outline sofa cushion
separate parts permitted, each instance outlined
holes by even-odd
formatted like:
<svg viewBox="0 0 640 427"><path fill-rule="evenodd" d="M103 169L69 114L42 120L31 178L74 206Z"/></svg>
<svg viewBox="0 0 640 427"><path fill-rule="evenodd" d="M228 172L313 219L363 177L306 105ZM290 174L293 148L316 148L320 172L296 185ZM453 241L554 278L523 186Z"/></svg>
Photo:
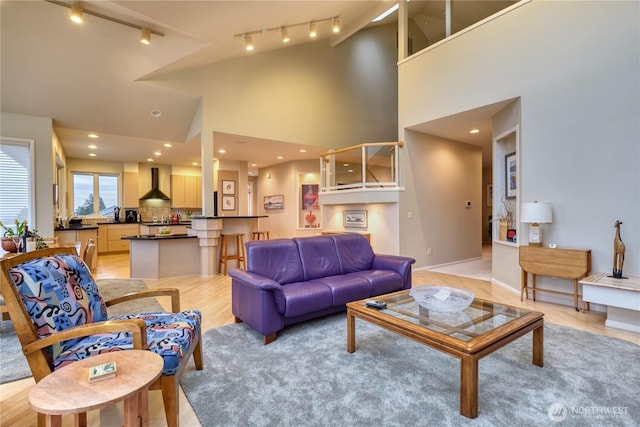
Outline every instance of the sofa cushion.
<svg viewBox="0 0 640 427"><path fill-rule="evenodd" d="M357 273L352 273L350 274L340 275L317 279L316 281L321 283L326 286L331 290L332 298L332 306L338 306L343 305L349 302L366 298L370 296L371 284L364 275Z"/></svg>
<svg viewBox="0 0 640 427"><path fill-rule="evenodd" d="M294 317L321 310L331 307L333 299L331 289L321 282L313 281L307 282L291 283L283 286L282 291L285 301L285 306L284 317Z"/></svg>
<svg viewBox="0 0 640 427"><path fill-rule="evenodd" d="M263 276L282 284L297 282L304 280L304 274L297 245L292 239L275 239L269 240L250 241L246 243L247 267L247 271Z"/></svg>
<svg viewBox="0 0 640 427"><path fill-rule="evenodd" d="M363 271L371 269L374 257L374 253L369 242L365 237L358 234L335 234L328 236L333 239L336 247L336 251L341 265L341 273L344 274L359 271Z"/></svg>
<svg viewBox="0 0 640 427"><path fill-rule="evenodd" d="M402 290L405 284L401 275L395 271L387 270L369 270L369 271L352 274L360 274L370 282L371 288L370 296L374 296L397 291Z"/></svg>
<svg viewBox="0 0 640 427"><path fill-rule="evenodd" d="M304 280L311 280L319 278L341 274L341 267L334 241L330 236L315 236L311 237L294 238L293 240L297 243L304 274Z"/></svg>

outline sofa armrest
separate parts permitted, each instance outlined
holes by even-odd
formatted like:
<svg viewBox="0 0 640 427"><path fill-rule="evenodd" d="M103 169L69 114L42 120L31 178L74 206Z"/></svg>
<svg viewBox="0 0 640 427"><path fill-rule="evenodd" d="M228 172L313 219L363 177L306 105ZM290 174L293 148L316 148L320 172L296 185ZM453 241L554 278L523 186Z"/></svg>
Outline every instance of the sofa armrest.
<svg viewBox="0 0 640 427"><path fill-rule="evenodd" d="M245 285L261 290L266 291L272 291L281 292L282 287L279 283L272 280L263 276L258 275L241 269L231 269L228 273L232 278L240 282Z"/></svg>
<svg viewBox="0 0 640 427"><path fill-rule="evenodd" d="M375 254L372 264L372 269L396 271L403 278L404 284L403 289L411 288L411 281L412 277L411 270L411 265L415 263L415 259L401 256L380 254Z"/></svg>

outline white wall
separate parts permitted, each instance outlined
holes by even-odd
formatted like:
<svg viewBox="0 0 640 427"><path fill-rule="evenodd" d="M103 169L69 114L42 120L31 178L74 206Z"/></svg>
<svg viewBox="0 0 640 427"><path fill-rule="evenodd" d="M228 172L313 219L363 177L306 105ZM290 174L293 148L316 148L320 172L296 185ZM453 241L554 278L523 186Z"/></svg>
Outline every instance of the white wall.
<svg viewBox="0 0 640 427"><path fill-rule="evenodd" d="M165 85L203 96L204 115L202 129L282 141L332 148L339 148L365 142L373 142L394 140L397 132L397 104L396 29L394 24L364 30L335 47L330 47L325 40L287 47L266 53L253 53L240 59L210 65L154 79L152 83Z"/></svg>
<svg viewBox="0 0 640 427"><path fill-rule="evenodd" d="M444 264L456 261L481 257L482 246L482 152L480 147L474 146L413 131L405 131L405 139L408 160L405 180L412 185L407 190L407 197L414 197L410 203L406 198L400 213L400 224L401 234L409 237L402 241L401 252L409 254L416 259L416 268ZM465 206L466 200L471 202L470 209Z"/></svg>
<svg viewBox="0 0 640 427"><path fill-rule="evenodd" d="M55 216L53 204L53 183L54 169L53 134L52 119L48 118L1 112L0 117L0 134L5 137L21 138L34 140L35 148L35 164L33 169L35 173L35 217L30 225L30 229L37 229L40 236L53 236L53 225Z"/></svg>
<svg viewBox="0 0 640 427"><path fill-rule="evenodd" d="M613 224L616 219L623 220L622 235L627 251L625 274L640 275L640 143L640 98L640 27L638 2L532 1L487 24L402 63L399 67L399 129L510 98L521 97L521 183L520 193L521 201L541 200L552 202L555 222L545 229L545 241L552 241L563 247L591 248L594 271L611 271ZM402 228L401 246L410 245L415 236L413 228ZM517 288L520 283L509 283Z"/></svg>

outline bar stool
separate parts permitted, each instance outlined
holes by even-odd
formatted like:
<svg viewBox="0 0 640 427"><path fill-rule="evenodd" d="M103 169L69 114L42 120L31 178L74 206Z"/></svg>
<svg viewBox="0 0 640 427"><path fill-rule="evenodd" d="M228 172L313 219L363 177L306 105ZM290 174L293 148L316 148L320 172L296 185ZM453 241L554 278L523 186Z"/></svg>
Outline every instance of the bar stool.
<svg viewBox="0 0 640 427"><path fill-rule="evenodd" d="M244 238L244 233L231 233L229 234L221 234L219 265L218 272L221 273L227 274L227 260L237 260L238 268L242 268L246 269ZM236 246L236 254L229 254L228 249L229 241L235 240ZM224 270L222 267L224 264ZM241 267L241 262L243 266Z"/></svg>
<svg viewBox="0 0 640 427"><path fill-rule="evenodd" d="M252 233L252 240L270 240L269 231L255 231L253 232Z"/></svg>

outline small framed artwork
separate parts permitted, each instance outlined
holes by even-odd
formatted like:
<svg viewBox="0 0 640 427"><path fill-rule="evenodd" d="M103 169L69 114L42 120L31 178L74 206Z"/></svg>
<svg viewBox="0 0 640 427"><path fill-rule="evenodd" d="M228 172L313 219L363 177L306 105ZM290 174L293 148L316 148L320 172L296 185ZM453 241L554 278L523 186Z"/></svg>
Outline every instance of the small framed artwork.
<svg viewBox="0 0 640 427"><path fill-rule="evenodd" d="M493 185L490 184L486 186L486 206L488 207L492 207L493 205Z"/></svg>
<svg viewBox="0 0 640 427"><path fill-rule="evenodd" d="M235 195L236 191L235 190L236 182L233 180L223 180L222 183L222 194L225 195Z"/></svg>
<svg viewBox="0 0 640 427"><path fill-rule="evenodd" d="M265 210L274 210L283 209L284 207L284 195L280 194L279 195L275 195L265 196L264 199L264 205L263 205Z"/></svg>
<svg viewBox="0 0 640 427"><path fill-rule="evenodd" d="M234 211L235 209L235 196L222 196L222 211Z"/></svg>
<svg viewBox="0 0 640 427"><path fill-rule="evenodd" d="M516 153L514 152L509 154L505 155L505 186L506 192L505 197L508 199L512 199L516 197L517 189L517 168Z"/></svg>
<svg viewBox="0 0 640 427"><path fill-rule="evenodd" d="M343 213L343 227L350 227L367 228L367 210L345 210Z"/></svg>
<svg viewBox="0 0 640 427"><path fill-rule="evenodd" d="M516 231L515 229L508 229L507 232L507 241L515 243L517 242Z"/></svg>

